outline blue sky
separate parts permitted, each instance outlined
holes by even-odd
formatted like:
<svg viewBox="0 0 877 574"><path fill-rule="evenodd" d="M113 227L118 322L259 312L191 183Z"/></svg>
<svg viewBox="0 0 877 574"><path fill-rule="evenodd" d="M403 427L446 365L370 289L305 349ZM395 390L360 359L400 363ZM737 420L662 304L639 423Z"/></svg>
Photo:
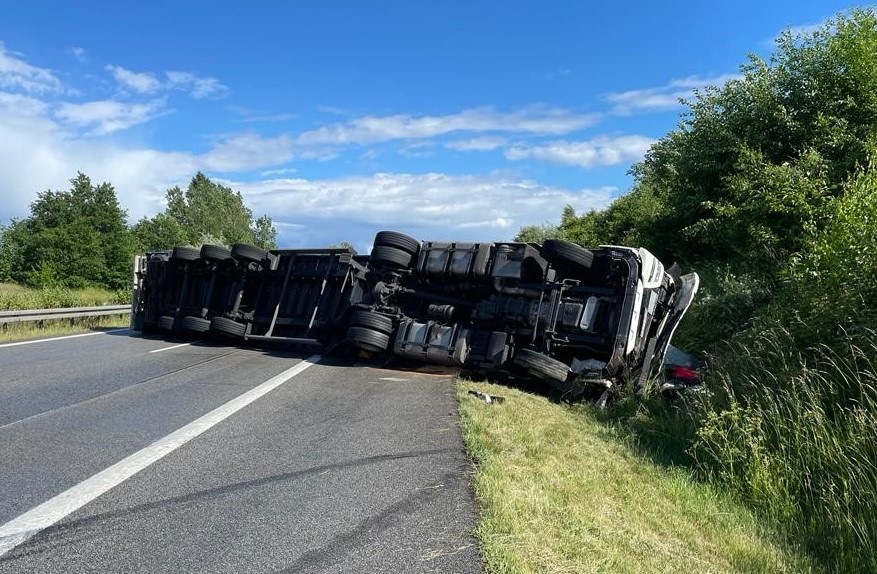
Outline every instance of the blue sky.
<svg viewBox="0 0 877 574"><path fill-rule="evenodd" d="M160 211L166 188L185 184L198 170L242 193L256 215L266 213L276 221L283 247L321 246L346 240L365 252L376 230L397 228L420 239L508 240L523 226L556 221L567 203L580 211L603 207L631 186L628 171L652 143L677 125L681 108L676 100L703 85L721 83L738 72L748 53L769 56L776 35L786 28L807 29L854 5L831 1L625 1L601 3L551 0L490 2L449 0L439 2L326 0L318 2L61 2L36 0L4 8L0 27L0 221L28 215L28 205L42 189L64 189L78 170L113 185L132 222Z"/></svg>

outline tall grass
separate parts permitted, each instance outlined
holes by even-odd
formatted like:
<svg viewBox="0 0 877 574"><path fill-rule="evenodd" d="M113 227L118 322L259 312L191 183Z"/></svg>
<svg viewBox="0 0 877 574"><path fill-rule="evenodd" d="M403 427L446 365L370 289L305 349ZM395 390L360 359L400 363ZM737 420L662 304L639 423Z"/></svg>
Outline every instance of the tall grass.
<svg viewBox="0 0 877 574"><path fill-rule="evenodd" d="M96 306L110 304L124 304L130 302L130 291L126 290L113 291L95 288L72 289L61 287L50 287L38 289L26 288L18 285L6 283L0 283L0 310L20 310Z"/></svg>
<svg viewBox="0 0 877 574"><path fill-rule="evenodd" d="M825 345L802 351L790 332L777 326L743 343L732 344L713 366L712 384L716 393L706 416L701 422L692 452L700 469L709 477L730 486L769 520L781 526L791 539L803 543L811 554L836 573L877 572L877 364L877 333L868 330L846 345L832 348Z"/></svg>

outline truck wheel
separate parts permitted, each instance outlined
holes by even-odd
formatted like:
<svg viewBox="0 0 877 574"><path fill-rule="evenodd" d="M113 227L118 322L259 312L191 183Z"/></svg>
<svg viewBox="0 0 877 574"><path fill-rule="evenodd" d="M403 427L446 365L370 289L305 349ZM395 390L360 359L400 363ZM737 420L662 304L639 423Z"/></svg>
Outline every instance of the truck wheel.
<svg viewBox="0 0 877 574"><path fill-rule="evenodd" d="M221 334L236 338L243 338L246 332L247 325L245 324L239 323L231 319L223 317L214 317L210 322L210 330Z"/></svg>
<svg viewBox="0 0 877 574"><path fill-rule="evenodd" d="M186 316L181 320L181 325L184 330L201 333L209 332L210 328L210 320L193 316Z"/></svg>
<svg viewBox="0 0 877 574"><path fill-rule="evenodd" d="M569 373L569 367L564 363L535 351L528 349L518 349L514 357L514 363L525 370L532 376L542 379L558 382L565 382Z"/></svg>
<svg viewBox="0 0 877 574"><path fill-rule="evenodd" d="M413 254L394 247L381 245L373 247L368 264L372 267L387 267L397 269L403 269L409 267Z"/></svg>
<svg viewBox="0 0 877 574"><path fill-rule="evenodd" d="M594 255L591 251L577 244L562 240L554 239L548 239L543 243L541 253L543 257L555 266L568 267L571 265L586 268L590 268L593 262Z"/></svg>
<svg viewBox="0 0 877 574"><path fill-rule="evenodd" d="M193 261L200 257L200 250L190 247L178 246L173 248L171 258L182 261Z"/></svg>
<svg viewBox="0 0 877 574"><path fill-rule="evenodd" d="M378 353L384 351L388 348L390 339L389 335L384 333L378 332L368 328L352 326L348 329L346 338L350 343L359 348L370 352L374 352Z"/></svg>
<svg viewBox="0 0 877 574"><path fill-rule="evenodd" d="M161 330L172 331L175 329L175 318L171 316L160 316L158 320L158 325Z"/></svg>
<svg viewBox="0 0 877 574"><path fill-rule="evenodd" d="M350 316L350 320L348 324L352 327L365 327L379 333L385 333L388 335L393 332L393 320L385 315L368 311L359 310L353 312Z"/></svg>
<svg viewBox="0 0 877 574"><path fill-rule="evenodd" d="M204 259L215 261L223 261L232 257L232 254L230 250L221 246L205 244L202 247L200 251L200 257Z"/></svg>
<svg viewBox="0 0 877 574"><path fill-rule="evenodd" d="M233 245L231 251L231 256L239 261L259 263L267 257L267 251L251 245L239 243Z"/></svg>
<svg viewBox="0 0 877 574"><path fill-rule="evenodd" d="M404 234L391 231L381 231L376 234L374 242L374 247L383 246L392 247L413 254L417 252L420 246L418 241Z"/></svg>
<svg viewBox="0 0 877 574"><path fill-rule="evenodd" d="M351 315L349 322L350 327L364 327L380 333L391 334L393 329L393 322L391 318L380 314L364 310L356 310Z"/></svg>

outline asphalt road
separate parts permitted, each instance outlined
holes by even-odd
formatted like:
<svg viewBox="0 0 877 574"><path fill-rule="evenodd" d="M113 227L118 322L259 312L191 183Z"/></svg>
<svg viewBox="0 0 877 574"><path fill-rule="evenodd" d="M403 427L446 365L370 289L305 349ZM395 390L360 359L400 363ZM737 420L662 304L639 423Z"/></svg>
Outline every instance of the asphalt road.
<svg viewBox="0 0 877 574"><path fill-rule="evenodd" d="M0 348L0 572L481 572L480 552L471 534L476 512L469 486L469 465L462 446L450 376L325 363L318 358L197 343L190 345L116 332Z"/></svg>

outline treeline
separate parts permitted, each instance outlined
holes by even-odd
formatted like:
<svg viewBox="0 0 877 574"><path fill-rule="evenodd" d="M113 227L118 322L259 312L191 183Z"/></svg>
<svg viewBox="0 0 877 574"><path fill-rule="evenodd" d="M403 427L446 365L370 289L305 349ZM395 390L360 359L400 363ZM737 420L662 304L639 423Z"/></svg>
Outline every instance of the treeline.
<svg viewBox="0 0 877 574"><path fill-rule="evenodd" d="M877 240L877 15L870 9L841 14L815 31L804 35L782 34L769 61L750 56L735 80L699 91L687 103L678 127L657 142L633 171L634 187L604 210L578 214L568 207L556 225L523 228L518 239L537 240L553 235L585 244L643 244L665 261L675 261L702 274L702 291L674 342L707 357L709 396L692 402L684 425L665 409L666 428L691 428L687 455L705 477L725 482L833 572L877 572Z"/></svg>
<svg viewBox="0 0 877 574"><path fill-rule="evenodd" d="M12 282L37 288L58 287L74 288L102 287L114 290L126 288L131 282L133 254L141 252L168 249L178 245L200 246L205 243L228 245L236 243L250 243L266 249L275 247L277 233L271 219L265 215L255 219L240 193L214 182L199 171L184 190L176 186L166 191L166 209L151 218L143 218L131 227L126 222L127 213L119 203L113 186L106 182L96 185L82 172L71 180L70 190L40 192L30 207L30 216L13 220L6 226L0 225L0 282Z"/></svg>

